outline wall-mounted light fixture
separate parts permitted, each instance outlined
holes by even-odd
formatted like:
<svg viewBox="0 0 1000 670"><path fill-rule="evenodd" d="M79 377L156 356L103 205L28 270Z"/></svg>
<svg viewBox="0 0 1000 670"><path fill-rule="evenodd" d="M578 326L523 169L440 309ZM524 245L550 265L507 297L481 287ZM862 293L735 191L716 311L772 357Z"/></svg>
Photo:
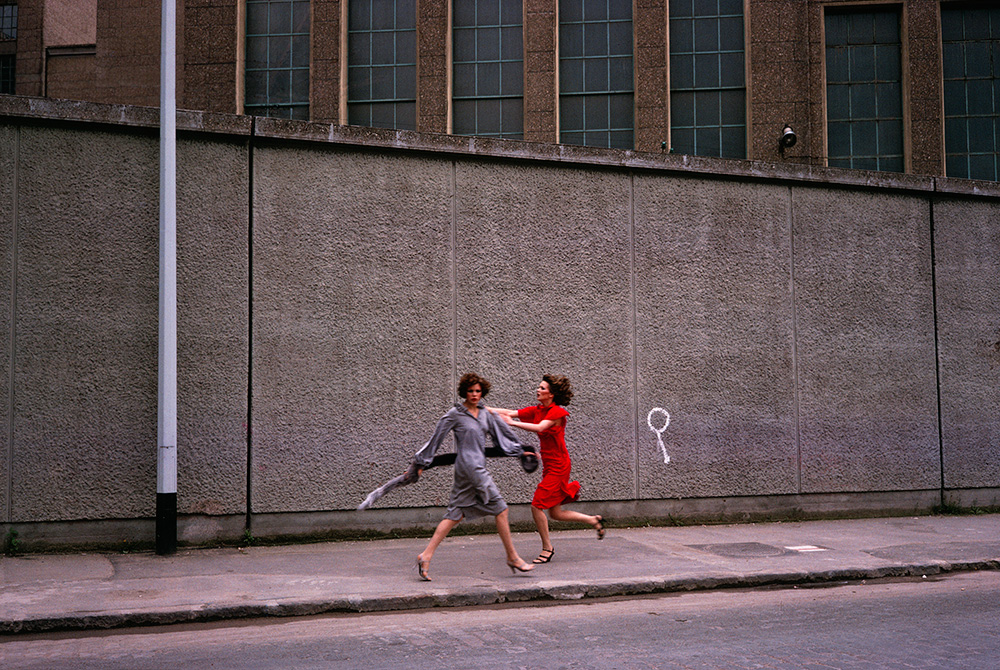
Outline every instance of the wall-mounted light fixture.
<svg viewBox="0 0 1000 670"><path fill-rule="evenodd" d="M789 124L785 124L779 139L779 148L783 154L785 149L793 147L797 141L797 135Z"/></svg>

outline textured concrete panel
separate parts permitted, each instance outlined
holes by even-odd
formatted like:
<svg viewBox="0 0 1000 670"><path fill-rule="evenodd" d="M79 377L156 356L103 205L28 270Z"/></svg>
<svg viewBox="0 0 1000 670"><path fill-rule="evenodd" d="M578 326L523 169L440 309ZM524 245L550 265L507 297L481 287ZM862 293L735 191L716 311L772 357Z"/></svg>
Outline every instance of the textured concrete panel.
<svg viewBox="0 0 1000 670"><path fill-rule="evenodd" d="M178 251L178 513L226 514L246 511L247 443L246 431L249 348L249 244L248 221L249 196L248 147L244 141L209 141L190 136L178 139L178 204L177 221Z"/></svg>
<svg viewBox="0 0 1000 670"><path fill-rule="evenodd" d="M586 172L562 168L463 162L457 163L456 248L458 372L479 371L495 385L487 401L499 407L518 408L536 403L534 391L545 372L569 376L575 395L568 408L567 443L573 463L572 477L583 484L582 501L632 498L635 475L632 363L632 305L630 279L630 179L626 174L607 171ZM493 472L508 502L529 502L542 473L527 477L519 468ZM526 443L538 444L535 434L519 430Z"/></svg>
<svg viewBox="0 0 1000 670"><path fill-rule="evenodd" d="M10 337L14 271L14 185L16 181L15 162L18 154L17 149L18 130L13 126L0 124L0 180L0 520L5 522L9 520L10 503L9 499L11 468L11 404L10 364L13 344Z"/></svg>
<svg viewBox="0 0 1000 670"><path fill-rule="evenodd" d="M976 203L965 200L944 200L936 204L934 212L942 427L945 487L995 487L1000 480L1000 330L1000 206L996 203Z"/></svg>
<svg viewBox="0 0 1000 670"><path fill-rule="evenodd" d="M18 204L17 292L15 309L14 444L12 515L14 521L148 516L153 514L156 486L158 219L157 205L158 153L154 137L26 126L21 127Z"/></svg>
<svg viewBox="0 0 1000 670"><path fill-rule="evenodd" d="M796 301L798 390L803 492L884 491L932 488L940 486L940 460L937 412L929 209L925 199L883 192L854 192L798 188L793 191L795 297Z"/></svg>
<svg viewBox="0 0 1000 670"><path fill-rule="evenodd" d="M797 492L792 351L793 333L790 285L790 229L787 186L645 176L636 178L635 251L639 470L640 498L780 494ZM669 427L664 413L650 411L658 407L670 413ZM666 464L657 435L671 461Z"/></svg>
<svg viewBox="0 0 1000 670"><path fill-rule="evenodd" d="M300 146L258 148L255 153L253 244L253 511L260 512L355 508L372 488L405 471L411 457L429 437L436 422L456 396L453 388L451 163L437 159ZM391 495L387 505L431 504L436 491L422 483Z"/></svg>

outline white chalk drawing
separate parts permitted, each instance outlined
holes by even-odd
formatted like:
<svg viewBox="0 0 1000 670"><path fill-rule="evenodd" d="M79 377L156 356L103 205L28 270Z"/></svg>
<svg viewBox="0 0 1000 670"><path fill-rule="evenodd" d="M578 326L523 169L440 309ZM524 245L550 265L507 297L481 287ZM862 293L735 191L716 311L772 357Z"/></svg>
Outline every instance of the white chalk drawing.
<svg viewBox="0 0 1000 670"><path fill-rule="evenodd" d="M663 455L665 465L670 462L670 457L662 440L662 434L670 424L670 414L664 408L655 407L647 414L647 424L652 431L656 433L657 437L658 445ZM653 417L655 413L661 413L664 417L663 427L657 429L653 424Z"/></svg>

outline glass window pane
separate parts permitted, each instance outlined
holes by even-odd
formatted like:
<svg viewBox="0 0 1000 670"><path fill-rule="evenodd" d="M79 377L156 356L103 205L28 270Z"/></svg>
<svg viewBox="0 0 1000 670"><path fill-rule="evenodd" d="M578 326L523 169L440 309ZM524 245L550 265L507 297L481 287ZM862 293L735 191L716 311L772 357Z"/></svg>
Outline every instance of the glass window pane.
<svg viewBox="0 0 1000 670"><path fill-rule="evenodd" d="M416 0L396 0L395 27L396 31L411 31L415 30L416 24L416 9L415 4ZM397 113L397 120L400 118Z"/></svg>
<svg viewBox="0 0 1000 670"><path fill-rule="evenodd" d="M746 158L746 139L745 126L739 127L722 127L722 141L721 156L733 158Z"/></svg>
<svg viewBox="0 0 1000 670"><path fill-rule="evenodd" d="M671 78L670 82L671 134L674 151L700 155L746 158L746 118L743 1L698 0L683 2L675 0L669 4ZM685 50L695 51L693 56L686 55Z"/></svg>
<svg viewBox="0 0 1000 670"><path fill-rule="evenodd" d="M718 20L714 19L703 19L699 18L694 20L694 43L696 52L701 52L718 51L720 47L719 40L719 31Z"/></svg>
<svg viewBox="0 0 1000 670"><path fill-rule="evenodd" d="M737 87L741 88L744 86L745 76L743 55L742 51L738 53L724 53L720 55L721 86L726 87Z"/></svg>
<svg viewBox="0 0 1000 670"><path fill-rule="evenodd" d="M498 30L494 29L485 29L481 28L476 31L476 47L477 51L475 57L478 61L493 60L498 60L500 56L500 34Z"/></svg>
<svg viewBox="0 0 1000 670"><path fill-rule="evenodd" d="M693 4L692 0L669 0L669 13L671 20L681 17L689 17L693 16Z"/></svg>
<svg viewBox="0 0 1000 670"><path fill-rule="evenodd" d="M416 68L414 64L396 67L396 88L395 94L398 100L415 100L416 96Z"/></svg>
<svg viewBox="0 0 1000 670"><path fill-rule="evenodd" d="M684 89L694 87L694 58L689 56L674 56L670 58L671 76L670 84L672 89Z"/></svg>
<svg viewBox="0 0 1000 670"><path fill-rule="evenodd" d="M521 96L523 92L523 62L519 60L517 61L501 63L501 89L500 94L504 96Z"/></svg>
<svg viewBox="0 0 1000 670"><path fill-rule="evenodd" d="M871 84L859 84L850 87L850 103L851 107L850 118L857 119L861 118L870 119L876 117L876 104L875 85Z"/></svg>
<svg viewBox="0 0 1000 670"><path fill-rule="evenodd" d="M584 61L584 70L585 76L584 80L585 90L590 91L606 91L609 87L609 61L606 59L588 59Z"/></svg>
<svg viewBox="0 0 1000 670"><path fill-rule="evenodd" d="M607 96L586 96L584 106L585 119L587 123L587 129L605 129L609 128L609 101Z"/></svg>
<svg viewBox="0 0 1000 670"><path fill-rule="evenodd" d="M718 127L721 123L720 95L718 91L701 91L695 94L695 116L696 122L699 127Z"/></svg>
<svg viewBox="0 0 1000 670"><path fill-rule="evenodd" d="M413 129L416 84L415 75L415 0L348 0L349 27L348 42L348 112L351 123L376 127ZM367 100L378 101L370 105L357 104ZM367 93L362 85L365 81L370 82Z"/></svg>
<svg viewBox="0 0 1000 670"><path fill-rule="evenodd" d="M308 0L304 1L298 1L294 3L292 13L292 23L291 32L298 34L308 34L310 27L310 13L311 11L310 2Z"/></svg>
<svg viewBox="0 0 1000 670"><path fill-rule="evenodd" d="M502 0L501 5L501 23L505 25L519 25L523 23L523 7L522 0Z"/></svg>
<svg viewBox="0 0 1000 670"><path fill-rule="evenodd" d="M671 132L671 149L672 153L691 155L695 155L694 140L694 132L693 128L674 128Z"/></svg>
<svg viewBox="0 0 1000 670"><path fill-rule="evenodd" d="M670 23L670 44L671 54L680 53L687 53L693 51L693 22L688 19L674 19L672 15Z"/></svg>
<svg viewBox="0 0 1000 670"><path fill-rule="evenodd" d="M723 125L730 126L745 126L746 120L745 116L746 112L745 107L745 92L742 90L729 90L720 92L722 116L721 121Z"/></svg>
<svg viewBox="0 0 1000 670"><path fill-rule="evenodd" d="M588 21L598 21L605 22L608 18L607 0L584 0L583 15L583 20Z"/></svg>
<svg viewBox="0 0 1000 670"><path fill-rule="evenodd" d="M949 153L968 153L969 149L967 126L967 121L963 119L948 118L945 123L945 142Z"/></svg>
<svg viewBox="0 0 1000 670"><path fill-rule="evenodd" d="M852 48L850 52L849 69L851 81L871 81L875 79L875 70L874 57L875 51L874 46L867 45L863 45Z"/></svg>
<svg viewBox="0 0 1000 670"><path fill-rule="evenodd" d="M291 8L290 3L271 3L269 10L269 19L268 32L271 34L287 34L291 32Z"/></svg>
<svg viewBox="0 0 1000 670"><path fill-rule="evenodd" d="M395 29L395 18L396 14L393 0L371 0L371 29L376 31L391 30Z"/></svg>
<svg viewBox="0 0 1000 670"><path fill-rule="evenodd" d="M291 38L285 34L281 36L272 36L268 38L268 65L270 69L286 68L290 67L291 45Z"/></svg>
<svg viewBox="0 0 1000 670"><path fill-rule="evenodd" d="M902 122L897 120L879 122L878 131L878 153L884 155L902 155L903 151L902 140Z"/></svg>
<svg viewBox="0 0 1000 670"><path fill-rule="evenodd" d="M282 118L309 119L310 18L309 0L286 0L282 1L246 0L246 20L244 98L244 113L271 115ZM349 85L358 88L359 81L349 81Z"/></svg>
<svg viewBox="0 0 1000 670"><path fill-rule="evenodd" d="M709 88L718 88L720 85L720 56L716 53L711 54L697 54L695 57L695 87L700 89Z"/></svg>
<svg viewBox="0 0 1000 670"><path fill-rule="evenodd" d="M609 48L609 35L608 24L604 23L595 24L593 23L584 24L584 56L606 56L610 53Z"/></svg>
<svg viewBox="0 0 1000 670"><path fill-rule="evenodd" d="M732 17L730 18L723 18L719 20L720 42L720 48L723 50L737 50L742 51L744 42L744 34L742 17Z"/></svg>
<svg viewBox="0 0 1000 670"><path fill-rule="evenodd" d="M897 170L902 164L902 127L899 22L899 10L886 11L880 8L874 11L862 9L835 11L828 7L825 15L827 86L827 140L830 165L860 169Z"/></svg>
<svg viewBox="0 0 1000 670"><path fill-rule="evenodd" d="M266 35L268 31L268 5L261 3L247 3L247 35Z"/></svg>
<svg viewBox="0 0 1000 670"><path fill-rule="evenodd" d="M500 18L500 8L498 0L468 0L464 1L476 5L476 24L480 26L494 26L499 24Z"/></svg>
<svg viewBox="0 0 1000 670"><path fill-rule="evenodd" d="M685 127L693 127L694 123L694 98L695 94L692 92L679 93L671 94L671 124L672 128Z"/></svg>
<svg viewBox="0 0 1000 670"><path fill-rule="evenodd" d="M367 68L351 68L348 74L348 96L350 100L371 100L371 70Z"/></svg>

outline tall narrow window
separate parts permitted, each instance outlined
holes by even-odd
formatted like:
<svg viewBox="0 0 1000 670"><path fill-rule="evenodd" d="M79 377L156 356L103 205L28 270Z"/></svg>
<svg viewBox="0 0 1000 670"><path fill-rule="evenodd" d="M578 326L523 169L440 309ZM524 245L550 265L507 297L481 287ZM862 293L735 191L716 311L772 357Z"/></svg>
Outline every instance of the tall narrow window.
<svg viewBox="0 0 1000 670"><path fill-rule="evenodd" d="M453 133L461 135L479 135L521 139L523 135L523 31L522 0L455 0L453 19L453 65L454 69L453 116Z"/></svg>
<svg viewBox="0 0 1000 670"><path fill-rule="evenodd" d="M0 94L15 94L15 73L18 6L10 4L0 5Z"/></svg>
<svg viewBox="0 0 1000 670"><path fill-rule="evenodd" d="M1000 181L1000 7L941 8L943 51L946 175L956 177Z"/></svg>
<svg viewBox="0 0 1000 670"><path fill-rule="evenodd" d="M349 7L348 30L348 122L353 125L410 130L416 130L416 0L351 0Z"/></svg>
<svg viewBox="0 0 1000 670"><path fill-rule="evenodd" d="M559 0L560 108L560 142L568 144L629 149L633 148L634 104L632 2L619 0Z"/></svg>
<svg viewBox="0 0 1000 670"><path fill-rule="evenodd" d="M245 113L265 116L309 120L310 33L310 0L246 0L246 58Z"/></svg>
<svg viewBox="0 0 1000 670"><path fill-rule="evenodd" d="M671 148L674 153L742 159L746 157L746 127L743 0L669 0Z"/></svg>
<svg viewBox="0 0 1000 670"><path fill-rule="evenodd" d="M828 12L825 19L826 47L828 162L830 166L901 172L904 171L899 10L840 13Z"/></svg>

